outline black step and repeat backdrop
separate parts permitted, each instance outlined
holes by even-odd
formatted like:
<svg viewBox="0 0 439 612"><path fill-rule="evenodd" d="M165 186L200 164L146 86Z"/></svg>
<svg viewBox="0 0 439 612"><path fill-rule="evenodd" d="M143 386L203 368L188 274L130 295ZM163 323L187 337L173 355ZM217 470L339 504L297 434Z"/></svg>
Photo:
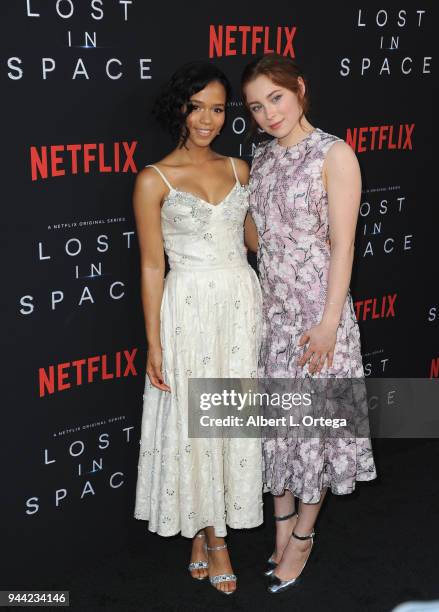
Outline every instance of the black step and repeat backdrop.
<svg viewBox="0 0 439 612"><path fill-rule="evenodd" d="M220 153L251 159L255 144L245 138L248 124L238 90L240 71L254 55L276 51L299 60L311 82L311 123L346 140L357 153L364 179L352 290L362 335L365 371L368 376L431 378L439 376L439 349L435 340L439 310L435 264L437 237L433 143L434 16L432 2L371 5L346 3L277 3L231 2L151 3L144 0L12 0L1 3L2 205L2 292L3 354L1 471L2 559L13 574L23 567L65 567L88 554L105 552L122 546L133 510L146 354L144 326L139 291L139 258L131 198L136 173L146 164L159 160L171 145L150 117L151 103L159 87L181 63L196 59L214 60L229 76L235 87L225 129L215 145Z"/></svg>

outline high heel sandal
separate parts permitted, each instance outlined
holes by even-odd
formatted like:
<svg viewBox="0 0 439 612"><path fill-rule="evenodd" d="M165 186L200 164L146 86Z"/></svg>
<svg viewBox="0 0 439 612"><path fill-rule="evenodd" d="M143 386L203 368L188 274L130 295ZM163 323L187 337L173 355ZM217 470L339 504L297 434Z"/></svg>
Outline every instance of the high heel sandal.
<svg viewBox="0 0 439 612"><path fill-rule="evenodd" d="M272 575L274 571L278 564L273 560L271 556L267 561L268 568L264 571L264 575L268 577ZM297 514L296 510L291 513L286 515L280 516L275 516L273 517L275 521L283 521L293 517L297 515Z"/></svg>
<svg viewBox="0 0 439 612"><path fill-rule="evenodd" d="M191 562L188 566L188 570L190 573L194 570L201 569L208 569L208 561L194 561L196 562ZM203 580L208 577L207 576L199 577L191 575L195 580ZM200 538L204 538L206 537L204 533L200 533L202 534L198 534L194 537ZM205 548L207 551L207 546L205 543Z"/></svg>
<svg viewBox="0 0 439 612"><path fill-rule="evenodd" d="M268 588L268 591L273 594L283 592L295 585L296 585L302 573L304 568L308 561L310 555L313 548L315 533L314 529L311 534L306 536L299 536L295 534L294 529L291 537L301 540L306 540L311 539L311 546L307 557L303 565L301 570L298 575L294 578L287 580L281 580L274 572L271 576L271 583Z"/></svg>
<svg viewBox="0 0 439 612"><path fill-rule="evenodd" d="M215 585L222 582L227 582L229 581L237 583L237 578L235 574L221 574L214 576L210 577L210 583L214 586L215 590L216 590L225 595L230 595L236 591L236 587L233 591L224 591L220 589L217 589ZM227 544L225 543L222 545L212 547L206 546L206 551L215 551L222 550L227 548Z"/></svg>

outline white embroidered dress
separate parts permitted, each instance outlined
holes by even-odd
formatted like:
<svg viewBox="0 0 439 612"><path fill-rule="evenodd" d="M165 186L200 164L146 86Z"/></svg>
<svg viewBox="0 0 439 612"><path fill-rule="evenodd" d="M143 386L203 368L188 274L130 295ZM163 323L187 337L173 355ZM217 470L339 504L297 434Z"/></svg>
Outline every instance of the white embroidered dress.
<svg viewBox="0 0 439 612"><path fill-rule="evenodd" d="M172 393L161 391L151 385L146 375L135 508L135 518L149 521L148 529L165 537L180 533L191 538L203 527L213 526L218 537L226 536L226 524L233 528L252 528L262 523L262 476L261 443L260 438L188 438L188 378L256 378L261 328L261 291L256 274L248 263L243 238L243 224L248 208L248 189L240 184L231 158L236 183L229 193L218 205L211 204L192 194L174 189L160 170L156 167L169 189L161 210L161 219L165 250L169 259L170 271L166 277L161 309L161 340L163 351L163 376Z"/></svg>

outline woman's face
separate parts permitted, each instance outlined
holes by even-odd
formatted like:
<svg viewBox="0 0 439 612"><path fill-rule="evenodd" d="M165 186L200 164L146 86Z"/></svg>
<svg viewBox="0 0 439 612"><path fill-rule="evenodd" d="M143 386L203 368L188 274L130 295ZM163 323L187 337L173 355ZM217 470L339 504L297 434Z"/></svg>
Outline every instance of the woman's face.
<svg viewBox="0 0 439 612"><path fill-rule="evenodd" d="M245 96L252 115L259 127L269 134L279 139L285 139L297 126L302 113L302 109L297 95L290 90L275 83L268 77L264 75L260 75L245 86ZM298 81L303 96L304 93L304 81L299 76Z"/></svg>
<svg viewBox="0 0 439 612"><path fill-rule="evenodd" d="M189 135L188 139L194 144L198 146L209 146L220 131L225 121L226 92L224 87L219 81L212 81L203 89L191 96L190 101L193 109L186 119L186 125L189 131Z"/></svg>

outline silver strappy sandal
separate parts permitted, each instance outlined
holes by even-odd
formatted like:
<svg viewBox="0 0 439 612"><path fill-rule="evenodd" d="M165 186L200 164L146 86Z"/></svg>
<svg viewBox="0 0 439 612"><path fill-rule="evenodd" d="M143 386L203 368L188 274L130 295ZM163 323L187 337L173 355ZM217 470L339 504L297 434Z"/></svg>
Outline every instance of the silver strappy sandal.
<svg viewBox="0 0 439 612"><path fill-rule="evenodd" d="M268 577L272 575L274 571L278 564L273 560L272 555L267 561L268 568L264 571L264 575ZM275 516L273 517L275 521L283 521L293 517L297 515L297 511L294 511L289 514L281 516Z"/></svg>
<svg viewBox="0 0 439 612"><path fill-rule="evenodd" d="M304 541L305 540L311 540L311 546L309 550L308 555L303 565L301 570L297 576L291 579L287 580L281 580L274 572L270 578L271 582L268 588L268 591L273 594L279 593L283 592L292 587L296 585L301 577L304 568L307 563L313 548L314 543L315 531L313 530L311 534L304 536L300 536L296 534L293 529L291 537Z"/></svg>
<svg viewBox="0 0 439 612"><path fill-rule="evenodd" d="M190 573L194 570L201 569L208 569L208 561L194 561L196 562L191 562L188 566L188 570ZM198 577L191 575L195 580L204 580L208 576ZM194 537L200 538L204 538L206 537L204 533L200 533L202 534L198 534ZM205 548L207 551L207 546L205 543Z"/></svg>
<svg viewBox="0 0 439 612"><path fill-rule="evenodd" d="M214 587L218 591L223 594L228 595L232 594L237 590L229 591L224 591L220 589L217 589L215 585L224 582L237 582L237 578L235 574L222 574L210 577L210 582ZM212 547L206 546L207 551L213 551L222 550L227 548L227 544L225 543L222 545Z"/></svg>

